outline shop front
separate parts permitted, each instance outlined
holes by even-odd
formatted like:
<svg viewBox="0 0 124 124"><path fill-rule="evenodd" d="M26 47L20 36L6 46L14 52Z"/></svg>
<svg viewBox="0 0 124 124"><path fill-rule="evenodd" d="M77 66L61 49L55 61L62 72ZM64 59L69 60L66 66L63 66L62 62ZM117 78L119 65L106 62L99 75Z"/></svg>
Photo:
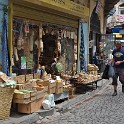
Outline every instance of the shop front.
<svg viewBox="0 0 124 124"><path fill-rule="evenodd" d="M79 79L83 79L79 82L85 82L83 74L81 78L77 74L77 70L79 66L80 54L80 46L81 42L80 36L81 32L79 31L81 22L88 22L89 13L89 9L74 2L66 0L36 0L38 1L24 0L19 1L17 0L10 0L9 3L9 29L9 34L8 32L9 40L9 51L10 55L11 65L10 69L11 79L17 82L16 86L16 90L14 90L13 104L13 108L17 107L19 109L15 109L20 113L31 113L35 112L42 107L45 109L49 109L55 106L54 100L55 101L66 98L74 98L75 87L69 82L72 77L76 78L76 73ZM6 76L2 73L0 74ZM2 76L0 78L4 78ZM85 39L87 35L86 34ZM84 46L87 47L87 45Z"/></svg>
<svg viewBox="0 0 124 124"><path fill-rule="evenodd" d="M63 69L62 69L64 73L75 71L76 72L77 71L78 51L78 32L79 22L82 17L88 17L88 8L82 6L73 2L69 2L65 0L61 1L45 0L40 0L36 2L32 2L27 0L20 1L14 0L12 4L13 8L11 17L12 16L13 20L11 20L13 29L13 31L10 35L11 39L12 39L10 47L12 67L12 73L16 73L16 75L32 74L32 73L36 72L37 69L42 66L45 66L47 73L51 73L56 71L51 67L54 62L57 62L62 63Z"/></svg>

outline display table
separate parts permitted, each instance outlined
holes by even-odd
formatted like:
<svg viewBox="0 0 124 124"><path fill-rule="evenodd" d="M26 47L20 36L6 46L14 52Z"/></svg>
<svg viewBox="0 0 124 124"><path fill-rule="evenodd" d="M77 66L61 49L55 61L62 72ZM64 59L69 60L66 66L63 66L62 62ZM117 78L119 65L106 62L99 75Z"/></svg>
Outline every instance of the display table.
<svg viewBox="0 0 124 124"><path fill-rule="evenodd" d="M75 82L74 85L75 87L79 85L92 85L92 89L94 89L94 83L95 85L96 90L98 86L97 83L99 81L103 79L97 79L99 80L95 80L90 82L91 81L83 83L81 82Z"/></svg>
<svg viewBox="0 0 124 124"><path fill-rule="evenodd" d="M54 94L54 101L58 101L64 99L68 98L67 99L69 98L69 92L65 92L65 90L63 93L59 94Z"/></svg>

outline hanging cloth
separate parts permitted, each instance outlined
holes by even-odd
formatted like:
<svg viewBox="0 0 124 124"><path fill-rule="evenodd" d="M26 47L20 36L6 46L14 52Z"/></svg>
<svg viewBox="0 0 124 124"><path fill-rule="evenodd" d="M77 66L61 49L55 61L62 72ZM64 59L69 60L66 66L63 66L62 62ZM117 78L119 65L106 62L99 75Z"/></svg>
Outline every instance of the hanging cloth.
<svg viewBox="0 0 124 124"><path fill-rule="evenodd" d="M84 39L84 35L83 28L83 24L81 22L81 38L80 51L80 70L86 72L87 71L86 68L85 56L85 52Z"/></svg>
<svg viewBox="0 0 124 124"><path fill-rule="evenodd" d="M2 37L1 36L2 44L2 72L9 76L10 76L9 67L10 69L10 60L8 46L8 41L7 26L7 13L5 12L4 11L3 22Z"/></svg>

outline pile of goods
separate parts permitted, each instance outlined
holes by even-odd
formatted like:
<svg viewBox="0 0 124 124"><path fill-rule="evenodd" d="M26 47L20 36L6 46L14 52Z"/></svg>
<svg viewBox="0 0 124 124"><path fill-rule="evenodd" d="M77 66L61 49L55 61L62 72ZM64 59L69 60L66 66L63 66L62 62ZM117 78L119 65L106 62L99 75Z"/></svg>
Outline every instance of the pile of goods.
<svg viewBox="0 0 124 124"><path fill-rule="evenodd" d="M32 113L37 111L42 107L44 107L42 103L46 104L43 101L49 96L47 95L54 94L59 94L63 93L64 90L69 91L69 87L71 87L72 86L68 83L66 83L59 77L61 76L56 76L56 80L54 80L50 77L52 76L48 74L42 77L44 78L40 79L35 79L31 78L34 77L30 74L31 75L26 75L26 81L25 79L25 75L21 75L16 77L15 79L17 82L16 89L14 93L14 97L13 102L18 104L18 112L23 113Z"/></svg>
<svg viewBox="0 0 124 124"><path fill-rule="evenodd" d="M96 65L92 64L88 64L88 73L82 72L74 76L74 77L77 81L79 83L87 84L94 81L101 79L101 77L102 76L98 75L98 71L99 69Z"/></svg>

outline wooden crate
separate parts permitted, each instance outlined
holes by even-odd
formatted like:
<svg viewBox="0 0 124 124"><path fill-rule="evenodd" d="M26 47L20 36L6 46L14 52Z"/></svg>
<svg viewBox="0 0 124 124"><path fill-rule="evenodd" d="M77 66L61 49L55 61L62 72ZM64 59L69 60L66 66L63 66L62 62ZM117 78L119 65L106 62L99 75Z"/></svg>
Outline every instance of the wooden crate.
<svg viewBox="0 0 124 124"><path fill-rule="evenodd" d="M30 93L24 93L22 94L18 93L14 93L14 95L13 99L25 99L30 98Z"/></svg>
<svg viewBox="0 0 124 124"><path fill-rule="evenodd" d="M41 91L37 91L37 97L36 95L37 99L39 99L45 97L48 93L48 86L45 86L43 90Z"/></svg>
<svg viewBox="0 0 124 124"><path fill-rule="evenodd" d="M28 104L18 104L18 112L20 113L24 113L28 114L36 112L42 107L42 103L44 99L42 97L41 99L35 100L35 101Z"/></svg>
<svg viewBox="0 0 124 124"><path fill-rule="evenodd" d="M16 89L21 90L23 90L25 86L24 84L16 84Z"/></svg>
<svg viewBox="0 0 124 124"><path fill-rule="evenodd" d="M30 103L31 102L30 98L26 98L24 99L13 99L13 103L26 104Z"/></svg>
<svg viewBox="0 0 124 124"><path fill-rule="evenodd" d="M31 98L30 96L30 99L32 102L36 100L38 98L36 96L32 96Z"/></svg>
<svg viewBox="0 0 124 124"><path fill-rule="evenodd" d="M40 75L36 73L34 75L34 79L40 79Z"/></svg>
<svg viewBox="0 0 124 124"><path fill-rule="evenodd" d="M30 97L36 96L37 95L37 91L35 90L32 92L30 92Z"/></svg>
<svg viewBox="0 0 124 124"><path fill-rule="evenodd" d="M49 81L46 81L42 82L38 82L44 86L48 86L48 94L54 94L56 90L56 83L50 83Z"/></svg>
<svg viewBox="0 0 124 124"><path fill-rule="evenodd" d="M27 75L26 76L26 81L28 81L32 79L33 79L33 74L29 74Z"/></svg>

